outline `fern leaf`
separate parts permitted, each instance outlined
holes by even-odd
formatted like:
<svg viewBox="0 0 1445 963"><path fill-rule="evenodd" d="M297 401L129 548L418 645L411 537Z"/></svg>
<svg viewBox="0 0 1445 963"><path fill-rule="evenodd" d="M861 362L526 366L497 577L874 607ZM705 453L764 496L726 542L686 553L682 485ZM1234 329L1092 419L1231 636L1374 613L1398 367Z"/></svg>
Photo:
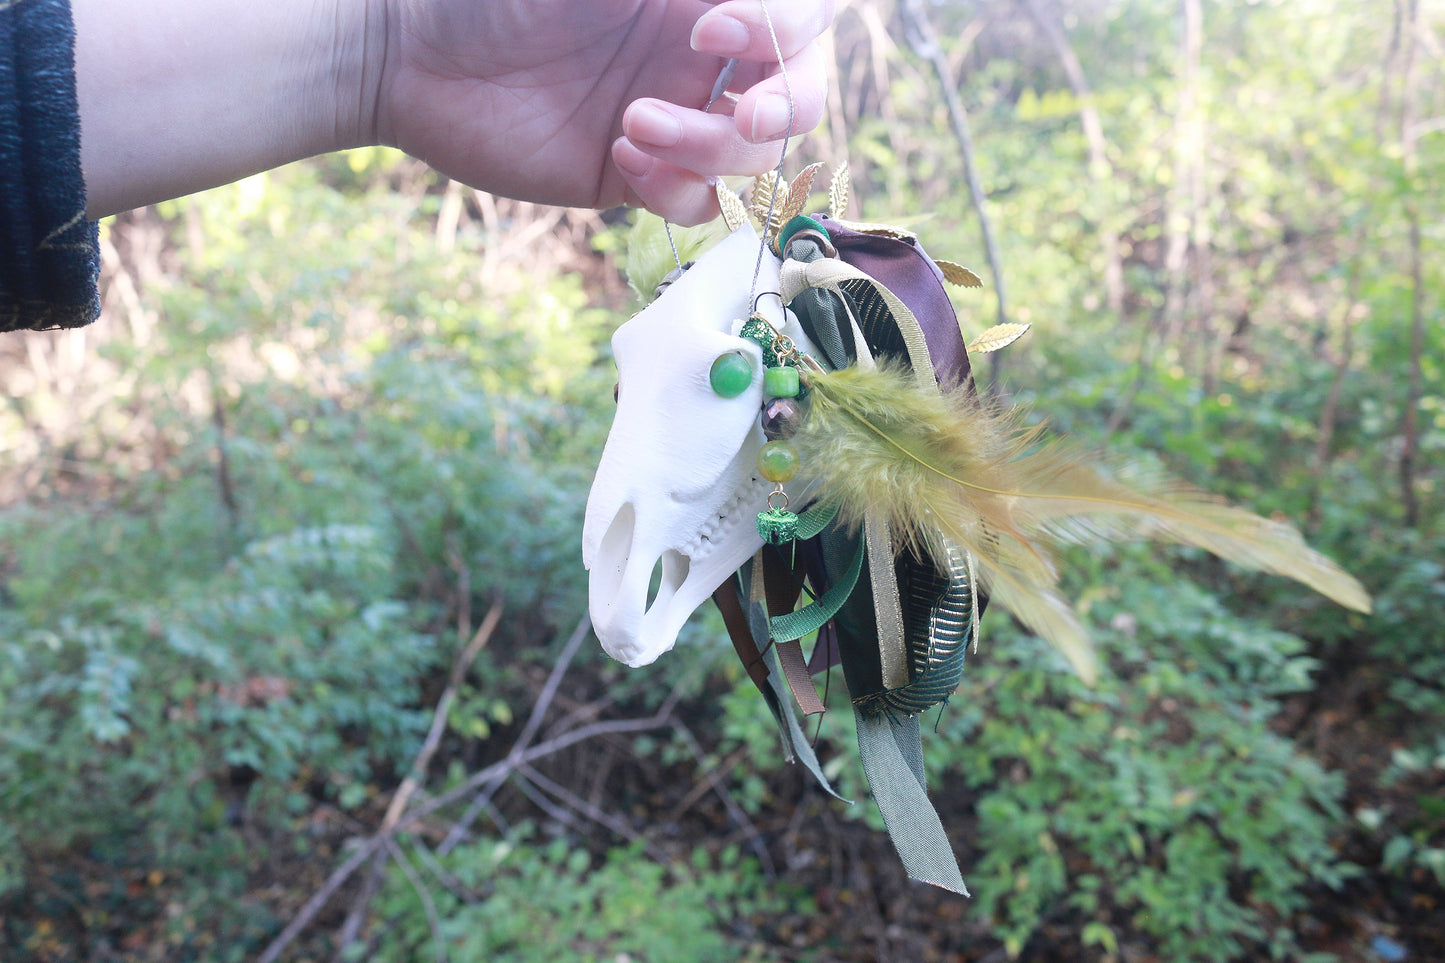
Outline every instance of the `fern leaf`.
<svg viewBox="0 0 1445 963"><path fill-rule="evenodd" d="M735 231L749 220L748 210L739 196L727 187L720 178L716 183L715 188L717 198L722 215L730 231Z"/></svg>

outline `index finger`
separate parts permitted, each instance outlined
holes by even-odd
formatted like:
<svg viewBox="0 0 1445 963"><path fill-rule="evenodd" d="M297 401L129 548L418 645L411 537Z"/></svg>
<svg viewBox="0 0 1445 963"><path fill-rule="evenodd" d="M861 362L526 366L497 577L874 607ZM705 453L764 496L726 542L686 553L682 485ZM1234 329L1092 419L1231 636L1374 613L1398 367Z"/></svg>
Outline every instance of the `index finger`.
<svg viewBox="0 0 1445 963"><path fill-rule="evenodd" d="M701 17L694 26L690 42L693 50L728 58L737 57L749 61L777 62L779 50L784 59L793 57L833 24L835 0L778 0L765 6L764 0L725 0Z"/></svg>

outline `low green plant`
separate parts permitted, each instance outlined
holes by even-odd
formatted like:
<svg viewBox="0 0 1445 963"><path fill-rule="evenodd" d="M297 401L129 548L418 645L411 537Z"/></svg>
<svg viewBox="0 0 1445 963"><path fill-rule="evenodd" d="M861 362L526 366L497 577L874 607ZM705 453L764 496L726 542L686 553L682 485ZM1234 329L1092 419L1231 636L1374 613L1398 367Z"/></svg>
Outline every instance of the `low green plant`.
<svg viewBox="0 0 1445 963"><path fill-rule="evenodd" d="M1330 846L1344 784L1267 727L1280 696L1309 687L1311 665L1298 638L1226 612L1212 595L1172 575L1141 552L1096 556L1096 589L1084 596L1108 670L1093 689L1084 687L1043 644L990 620L986 656L976 661L925 747L933 771L954 767L976 799L978 863L965 871L980 911L992 917L1004 946L1018 953L1045 924L1072 926L1080 942L1107 946L1124 933L1145 938L1169 960L1215 960L1265 956L1284 959L1296 951L1288 919L1306 906L1310 887L1338 885L1348 874Z"/></svg>
<svg viewBox="0 0 1445 963"><path fill-rule="evenodd" d="M704 963L770 959L756 927L758 919L799 904L764 878L755 863L730 846L715 856L699 847L687 862L661 865L635 846L611 849L599 860L573 840L543 841L525 826L505 838L462 845L434 864L405 855L390 870L377 913L388 924L368 959L388 963L432 958L441 949L456 963L612 963L619 960L658 963L687 959Z"/></svg>

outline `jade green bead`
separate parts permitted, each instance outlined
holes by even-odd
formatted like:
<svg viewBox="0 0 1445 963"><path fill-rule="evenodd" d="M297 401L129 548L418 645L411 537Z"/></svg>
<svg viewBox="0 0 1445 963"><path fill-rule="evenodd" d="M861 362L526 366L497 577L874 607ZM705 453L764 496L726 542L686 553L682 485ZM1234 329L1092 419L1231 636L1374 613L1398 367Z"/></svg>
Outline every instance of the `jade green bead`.
<svg viewBox="0 0 1445 963"><path fill-rule="evenodd" d="M710 383L715 393L724 398L735 398L742 394L751 386L753 379L753 371L750 359L738 352L729 352L718 357L713 363L710 370Z"/></svg>
<svg viewBox="0 0 1445 963"><path fill-rule="evenodd" d="M796 475L800 467L801 459L797 448L790 442L783 440L774 440L763 445L758 454L758 466L760 474L769 481L779 483L788 481Z"/></svg>
<svg viewBox="0 0 1445 963"><path fill-rule="evenodd" d="M795 397L799 394L800 382L798 370L792 367L772 367L766 369L764 373L764 392L766 397L773 398L790 398Z"/></svg>

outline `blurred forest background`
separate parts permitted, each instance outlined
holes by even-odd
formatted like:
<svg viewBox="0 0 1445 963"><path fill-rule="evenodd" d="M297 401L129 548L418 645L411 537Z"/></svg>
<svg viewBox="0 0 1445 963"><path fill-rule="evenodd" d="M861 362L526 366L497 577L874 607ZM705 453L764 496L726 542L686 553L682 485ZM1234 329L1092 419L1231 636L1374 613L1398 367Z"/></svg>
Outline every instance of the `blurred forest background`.
<svg viewBox="0 0 1445 963"><path fill-rule="evenodd" d="M818 755L853 807L825 797L781 759L772 723L711 613L698 614L677 650L643 671L609 663L587 632L580 538L583 503L613 408L608 335L636 306L620 274L627 216L542 208L474 192L384 149L330 156L110 221L103 230L106 318L90 329L0 339L0 958L6 961L1377 960L1445 960L1445 45L1445 8L1427 0L844 0L834 36L835 86L824 127L798 144L786 175L813 159L852 165L855 218L912 225L933 253L975 267L989 286L957 297L968 337L1005 316L1034 330L980 373L1063 430L1295 523L1376 593L1375 615L1358 617L1282 580L1245 573L1186 550L1076 551L1066 577L1102 649L1103 680L1086 690L1044 646L992 612L961 688L924 737L932 791L974 894L972 901L907 883L866 794L847 709L824 717Z"/></svg>

